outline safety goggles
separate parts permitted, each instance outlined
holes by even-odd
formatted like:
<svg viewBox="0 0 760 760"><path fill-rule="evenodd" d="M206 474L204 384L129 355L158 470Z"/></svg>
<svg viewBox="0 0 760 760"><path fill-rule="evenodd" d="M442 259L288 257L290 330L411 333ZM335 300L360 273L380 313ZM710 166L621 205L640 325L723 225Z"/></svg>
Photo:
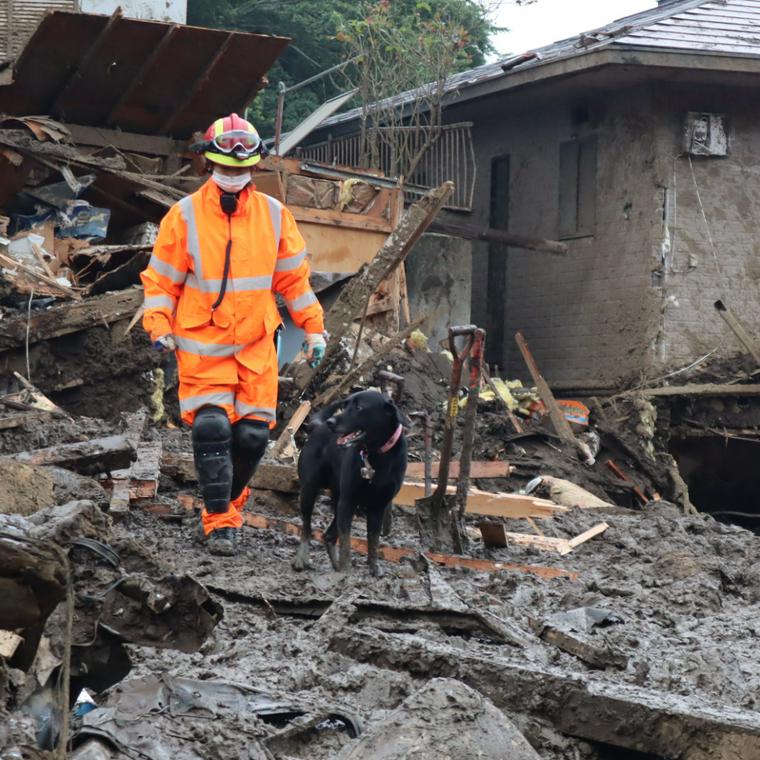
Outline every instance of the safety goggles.
<svg viewBox="0 0 760 760"><path fill-rule="evenodd" d="M244 159L255 155L261 151L261 140L257 134L242 130L233 130L224 133L214 138L210 142L210 149L225 155L233 155L237 158Z"/></svg>

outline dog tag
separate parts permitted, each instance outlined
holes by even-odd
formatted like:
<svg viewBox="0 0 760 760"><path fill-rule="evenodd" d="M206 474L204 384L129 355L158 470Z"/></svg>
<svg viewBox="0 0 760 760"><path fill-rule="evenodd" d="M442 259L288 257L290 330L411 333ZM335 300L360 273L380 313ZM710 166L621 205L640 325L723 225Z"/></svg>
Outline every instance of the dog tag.
<svg viewBox="0 0 760 760"><path fill-rule="evenodd" d="M361 468L360 473L362 478L371 481L375 473L375 472L368 460L367 452L361 450L360 454L362 461L363 465Z"/></svg>

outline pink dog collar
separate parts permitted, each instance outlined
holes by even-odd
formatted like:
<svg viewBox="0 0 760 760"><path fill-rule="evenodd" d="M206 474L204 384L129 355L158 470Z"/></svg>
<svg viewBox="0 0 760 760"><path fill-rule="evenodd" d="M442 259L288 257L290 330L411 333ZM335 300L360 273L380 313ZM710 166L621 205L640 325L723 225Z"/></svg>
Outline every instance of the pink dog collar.
<svg viewBox="0 0 760 760"><path fill-rule="evenodd" d="M379 450L380 453L386 453L392 449L396 444L399 440L403 432L403 425L399 424L394 433L391 437Z"/></svg>

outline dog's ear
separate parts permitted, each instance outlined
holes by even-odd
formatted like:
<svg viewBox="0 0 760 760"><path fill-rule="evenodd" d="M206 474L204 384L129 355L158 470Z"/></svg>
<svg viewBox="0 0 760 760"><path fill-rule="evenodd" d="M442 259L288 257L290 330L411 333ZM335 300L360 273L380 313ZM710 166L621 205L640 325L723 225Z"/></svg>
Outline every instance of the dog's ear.
<svg viewBox="0 0 760 760"><path fill-rule="evenodd" d="M397 425L400 424L406 426L407 422L396 405L389 399L385 399L385 407L387 411Z"/></svg>

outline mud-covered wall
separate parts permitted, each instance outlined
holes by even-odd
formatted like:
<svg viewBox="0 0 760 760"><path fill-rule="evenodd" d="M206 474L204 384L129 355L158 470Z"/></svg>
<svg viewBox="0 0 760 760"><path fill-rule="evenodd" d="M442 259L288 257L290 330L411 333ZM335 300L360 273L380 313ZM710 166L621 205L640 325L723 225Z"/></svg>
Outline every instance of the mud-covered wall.
<svg viewBox="0 0 760 760"><path fill-rule="evenodd" d="M534 99L534 105L524 105L514 98L494 97L451 117L452 121L465 117L475 123L474 134L478 163L478 193L472 223L489 224L491 160L498 156L510 156L509 229L516 234L559 239L560 143L578 138L597 137L596 220L592 235L565 240L570 248L566 257L509 248L503 293L506 300L503 356L509 376L525 376L525 369L514 342L514 333L522 330L546 378L557 388L601 388L617 386L622 379L637 375L651 359L661 312L661 291L653 270L657 270L663 233L663 190L658 184L655 134L651 126L656 97L650 85L585 97ZM488 325L488 307L483 298L490 277L487 246L481 246L473 261L473 320Z"/></svg>
<svg viewBox="0 0 760 760"><path fill-rule="evenodd" d="M716 357L745 353L744 349L715 310L714 301L723 299L751 334L757 339L757 326L760 319L760 164L760 105L752 90L726 86L675 85L663 83L657 87L654 127L658 138L661 180L668 188L668 227L671 251L666 251L663 268L664 301L656 354L659 369L666 370L686 365L717 348ZM682 137L685 115L691 111L725 114L729 140L728 156L722 157L692 157L691 163L683 151Z"/></svg>

